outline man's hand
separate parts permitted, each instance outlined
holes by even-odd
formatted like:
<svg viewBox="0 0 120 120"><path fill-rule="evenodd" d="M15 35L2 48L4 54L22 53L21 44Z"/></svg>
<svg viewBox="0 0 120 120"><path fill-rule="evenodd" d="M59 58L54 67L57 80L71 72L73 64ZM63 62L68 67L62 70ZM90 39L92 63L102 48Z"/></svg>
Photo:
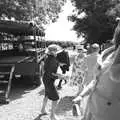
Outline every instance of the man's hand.
<svg viewBox="0 0 120 120"><path fill-rule="evenodd" d="M64 78L67 82L68 81L70 77L66 75L65 74Z"/></svg>

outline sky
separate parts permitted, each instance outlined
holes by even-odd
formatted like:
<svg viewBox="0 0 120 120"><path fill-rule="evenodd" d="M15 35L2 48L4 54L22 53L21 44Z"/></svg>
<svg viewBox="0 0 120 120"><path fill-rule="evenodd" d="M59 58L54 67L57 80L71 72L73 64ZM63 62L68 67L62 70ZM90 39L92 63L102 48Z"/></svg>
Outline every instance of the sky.
<svg viewBox="0 0 120 120"><path fill-rule="evenodd" d="M69 16L72 12L73 8L74 8L71 3L70 0L67 0L67 2L64 6L62 11L59 15L59 17L57 21L58 22L53 23L48 26L47 27L45 33L46 31L46 37L45 35L46 40L52 40L67 41L78 41L78 39L75 31L71 30L74 24L74 23L67 20L67 16Z"/></svg>

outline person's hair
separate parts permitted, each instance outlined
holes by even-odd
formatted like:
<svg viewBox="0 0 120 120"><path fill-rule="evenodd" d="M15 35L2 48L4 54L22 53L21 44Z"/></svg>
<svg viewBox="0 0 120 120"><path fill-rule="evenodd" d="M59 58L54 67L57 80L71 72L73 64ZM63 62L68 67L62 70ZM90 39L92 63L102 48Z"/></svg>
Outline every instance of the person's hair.
<svg viewBox="0 0 120 120"><path fill-rule="evenodd" d="M99 51L99 45L96 43L92 44L91 46L93 50L93 52Z"/></svg>
<svg viewBox="0 0 120 120"><path fill-rule="evenodd" d="M99 52L99 45L96 43L93 44L88 47L88 54L91 54L95 52Z"/></svg>

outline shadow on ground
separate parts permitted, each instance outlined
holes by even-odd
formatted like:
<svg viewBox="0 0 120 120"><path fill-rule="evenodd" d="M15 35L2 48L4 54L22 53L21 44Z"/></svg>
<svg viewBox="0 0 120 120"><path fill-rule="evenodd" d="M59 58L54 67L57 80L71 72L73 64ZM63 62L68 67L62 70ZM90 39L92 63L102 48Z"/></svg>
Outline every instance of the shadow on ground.
<svg viewBox="0 0 120 120"><path fill-rule="evenodd" d="M61 98L59 102L58 103L56 111L56 114L59 115L65 114L65 112L72 110L73 102L72 101L74 98L74 96L66 96L62 98Z"/></svg>
<svg viewBox="0 0 120 120"><path fill-rule="evenodd" d="M12 101L23 97L24 94L28 93L37 88L38 87L32 84L29 84L28 80L22 80L20 79L16 80L18 79L14 80L13 79L11 89L9 97L10 101Z"/></svg>

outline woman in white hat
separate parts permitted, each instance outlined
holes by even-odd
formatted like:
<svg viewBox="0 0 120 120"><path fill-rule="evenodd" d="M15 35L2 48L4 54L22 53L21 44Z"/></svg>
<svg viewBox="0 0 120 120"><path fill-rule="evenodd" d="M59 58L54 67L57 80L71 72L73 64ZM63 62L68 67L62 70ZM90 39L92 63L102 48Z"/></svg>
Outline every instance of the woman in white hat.
<svg viewBox="0 0 120 120"><path fill-rule="evenodd" d="M43 100L43 106L42 104L41 114L46 114L46 110L45 109L48 99L52 100L52 105L51 114L50 116L51 120L56 120L57 118L55 114L56 104L57 106L57 101L59 100L59 96L58 94L55 86L54 83L56 79L65 79L65 77L63 75L59 74L57 74L57 70L59 65L62 65L62 63L59 63L56 58L56 53L58 52L59 46L58 46L54 44L50 45L49 45L46 51L47 56L46 56L44 64L44 69L43 82L45 89L45 96Z"/></svg>
<svg viewBox="0 0 120 120"><path fill-rule="evenodd" d="M84 71L84 76L82 80L82 89L80 90L79 88L79 91L77 95L77 98L79 96L84 89L85 88L86 90L86 87L94 78L95 67L97 62L97 60L99 49L99 45L95 43L91 45L88 49L86 57L84 58L82 64L85 65L86 65L86 69L80 69L85 67L82 67L82 65L78 67L80 68L79 71L81 70ZM84 112L85 106L83 109L83 113ZM75 99L76 101L76 98Z"/></svg>
<svg viewBox="0 0 120 120"><path fill-rule="evenodd" d="M86 74L85 76L87 69L86 58L86 54L87 50L83 49L84 48L80 46L80 47L77 48L78 52L78 53L75 57L72 70L70 81L70 82L71 87L73 85L78 86L78 90L76 94L77 97L83 88L83 82L85 78Z"/></svg>

